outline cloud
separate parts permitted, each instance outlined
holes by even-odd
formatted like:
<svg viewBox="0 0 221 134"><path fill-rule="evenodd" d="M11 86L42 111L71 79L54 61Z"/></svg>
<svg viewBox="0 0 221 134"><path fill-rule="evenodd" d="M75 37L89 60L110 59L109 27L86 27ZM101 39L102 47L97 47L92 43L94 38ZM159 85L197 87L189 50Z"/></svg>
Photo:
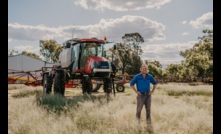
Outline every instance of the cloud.
<svg viewBox="0 0 221 134"><path fill-rule="evenodd" d="M183 23L181 24L186 24L188 22L185 20L181 22Z"/></svg>
<svg viewBox="0 0 221 134"><path fill-rule="evenodd" d="M101 10L108 9L118 11L138 10L142 9L151 8L161 8L159 7L167 3L171 2L171 0L75 0L73 1L75 5L79 5L83 7L84 9L97 10Z"/></svg>
<svg viewBox="0 0 221 134"><path fill-rule="evenodd" d="M190 34L191 33L185 32L181 34L184 36L186 36Z"/></svg>
<svg viewBox="0 0 221 134"><path fill-rule="evenodd" d="M196 41L191 41L183 43L178 43L160 44L143 44L142 46L143 52L142 56L141 56L143 60L156 60L160 62L161 64L166 65L177 63L180 64L183 59L184 61L184 58L183 57L179 55L180 51L184 51L184 50L192 48Z"/></svg>
<svg viewBox="0 0 221 134"><path fill-rule="evenodd" d="M195 20L190 21L189 24L196 29L200 29L201 28L206 29L204 28L213 29L213 12L209 12L207 13L206 13L201 16Z"/></svg>
<svg viewBox="0 0 221 134"><path fill-rule="evenodd" d="M15 50L19 52L25 51L35 53L39 55L39 48L34 47L29 45L22 45L14 47Z"/></svg>
<svg viewBox="0 0 221 134"><path fill-rule="evenodd" d="M144 17L138 16L131 16L127 15L129 16L124 16L120 18L114 19L101 19L98 23L94 25L80 26L61 26L56 28L54 27L47 27L42 25L34 26L18 24L19 23L12 24L8 24L8 40L22 40L35 41L52 39L59 40L64 40L70 39L73 32L74 30L74 37L82 38L83 37L94 37L103 38L105 34L109 40L113 41L122 41L121 37L126 33L130 33L137 32L141 34L145 40L145 41L164 40L165 36L163 32L165 30L165 26L162 24Z"/></svg>
<svg viewBox="0 0 221 134"><path fill-rule="evenodd" d="M60 34L61 29L58 27L59 28L55 28L51 27L51 28L41 25L36 26L24 25L16 23L12 24L8 24L8 40L26 40L31 41L43 39L51 39L62 36Z"/></svg>

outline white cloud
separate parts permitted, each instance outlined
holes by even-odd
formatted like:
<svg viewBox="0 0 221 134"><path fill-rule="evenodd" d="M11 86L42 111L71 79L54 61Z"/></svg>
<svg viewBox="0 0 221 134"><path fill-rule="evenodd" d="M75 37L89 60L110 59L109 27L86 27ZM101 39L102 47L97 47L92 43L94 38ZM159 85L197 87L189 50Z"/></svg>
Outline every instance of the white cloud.
<svg viewBox="0 0 221 134"><path fill-rule="evenodd" d="M181 34L184 36L186 36L190 34L191 33L185 32Z"/></svg>
<svg viewBox="0 0 221 134"><path fill-rule="evenodd" d="M164 36L163 32L165 29L164 25L160 23L141 16L131 16L127 15L129 16L124 16L120 18L114 19L101 19L98 23L94 25L80 26L70 26L56 27L58 28L52 27L48 27L40 25L36 26L25 25L14 23L16 24L8 24L8 40L20 40L39 41L40 39L45 40L51 39L60 40L65 40L70 39L74 29L74 37L82 38L83 37L94 37L103 38L105 34L109 40L113 41L121 41L121 37L126 33L130 33L137 32L141 34L145 40L146 41L161 40L165 39L165 34Z"/></svg>
<svg viewBox="0 0 221 134"><path fill-rule="evenodd" d="M207 13L206 13L201 16L195 20L190 21L189 24L193 26L195 29L206 28L213 29L213 12L209 12Z"/></svg>
<svg viewBox="0 0 221 134"><path fill-rule="evenodd" d="M183 23L181 24L186 24L188 22L185 20L181 22Z"/></svg>
<svg viewBox="0 0 221 134"><path fill-rule="evenodd" d="M179 63L180 64L183 59L184 61L184 58L183 57L179 55L180 51L184 51L184 50L192 48L196 41L190 41L188 42L182 43L178 43L160 44L143 44L142 46L143 52L142 56L141 56L143 60L155 60L160 61L161 64L166 65L177 63Z"/></svg>
<svg viewBox="0 0 221 134"><path fill-rule="evenodd" d="M86 9L97 10L101 10L108 9L118 11L138 10L142 9L151 8L161 8L159 7L169 2L171 2L171 0L75 0L73 1L75 5L79 5Z"/></svg>
<svg viewBox="0 0 221 134"><path fill-rule="evenodd" d="M9 40L27 40L31 41L43 39L51 39L62 36L61 35L61 30L58 26L58 28L51 28L41 25L36 26L24 25L16 23L12 24L8 24L8 36Z"/></svg>
<svg viewBox="0 0 221 134"><path fill-rule="evenodd" d="M20 52L20 54L23 50L24 51L35 53L39 55L39 48L34 47L29 45L22 45L14 47L15 50Z"/></svg>

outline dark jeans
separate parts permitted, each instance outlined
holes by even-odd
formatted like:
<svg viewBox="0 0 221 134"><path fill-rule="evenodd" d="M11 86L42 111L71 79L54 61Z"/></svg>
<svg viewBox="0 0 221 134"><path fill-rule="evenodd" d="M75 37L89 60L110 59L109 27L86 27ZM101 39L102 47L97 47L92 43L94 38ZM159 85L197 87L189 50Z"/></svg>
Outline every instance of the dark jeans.
<svg viewBox="0 0 221 134"><path fill-rule="evenodd" d="M141 110L142 112L143 105L145 105L146 113L146 121L147 123L151 123L150 111L151 105L151 95L145 94L141 95L137 95L137 104L136 117L138 121L139 122L140 122Z"/></svg>

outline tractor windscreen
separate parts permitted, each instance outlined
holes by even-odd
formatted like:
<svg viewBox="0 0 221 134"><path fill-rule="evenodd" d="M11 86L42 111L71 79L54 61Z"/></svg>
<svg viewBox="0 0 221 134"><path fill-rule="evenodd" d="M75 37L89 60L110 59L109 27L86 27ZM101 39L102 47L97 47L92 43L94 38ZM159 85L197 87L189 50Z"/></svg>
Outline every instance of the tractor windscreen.
<svg viewBox="0 0 221 134"><path fill-rule="evenodd" d="M82 50L80 64L80 68L84 68L86 64L86 62L88 58L88 57L93 56L103 57L104 53L103 55L104 51L104 47L103 44L99 43L81 43L81 46Z"/></svg>
<svg viewBox="0 0 221 134"><path fill-rule="evenodd" d="M103 44L99 43L81 43L82 49L82 56L97 56L102 57L103 55L103 53L104 49Z"/></svg>

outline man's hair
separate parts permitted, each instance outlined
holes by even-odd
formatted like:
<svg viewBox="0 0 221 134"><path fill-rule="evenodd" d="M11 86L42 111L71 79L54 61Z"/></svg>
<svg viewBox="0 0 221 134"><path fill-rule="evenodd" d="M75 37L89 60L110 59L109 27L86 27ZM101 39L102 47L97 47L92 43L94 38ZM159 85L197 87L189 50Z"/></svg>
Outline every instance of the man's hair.
<svg viewBox="0 0 221 134"><path fill-rule="evenodd" d="M144 67L148 68L148 66L146 64L142 64L140 68Z"/></svg>

